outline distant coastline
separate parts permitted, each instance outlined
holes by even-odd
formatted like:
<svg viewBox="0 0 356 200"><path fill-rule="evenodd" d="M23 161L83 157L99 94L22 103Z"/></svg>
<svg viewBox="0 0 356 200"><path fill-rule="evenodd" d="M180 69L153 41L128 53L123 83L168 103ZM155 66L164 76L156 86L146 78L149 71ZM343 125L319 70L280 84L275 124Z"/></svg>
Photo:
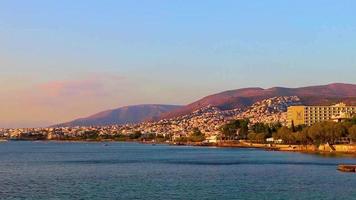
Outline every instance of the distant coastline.
<svg viewBox="0 0 356 200"><path fill-rule="evenodd" d="M96 140L88 139L73 139L63 140L55 139L51 140L45 139L0 139L0 142L15 141L26 141L61 142L82 142L105 143L120 142L145 144L158 145L162 144L166 145L179 146L185 146L208 147L231 148L249 148L260 149L268 151L294 152L309 153L335 154L336 153L356 155L356 145L352 144L338 144L334 145L326 144L318 146L312 145L299 145L277 144L267 144L255 143L247 141L222 141L217 143L195 142L161 142L151 141L129 140L124 140L100 139L94 139Z"/></svg>

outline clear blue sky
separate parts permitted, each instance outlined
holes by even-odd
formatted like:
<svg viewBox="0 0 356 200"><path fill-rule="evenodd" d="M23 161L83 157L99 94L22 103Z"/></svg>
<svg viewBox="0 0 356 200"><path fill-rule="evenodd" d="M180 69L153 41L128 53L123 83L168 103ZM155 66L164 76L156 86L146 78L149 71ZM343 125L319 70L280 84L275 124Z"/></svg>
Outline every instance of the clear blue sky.
<svg viewBox="0 0 356 200"><path fill-rule="evenodd" d="M2 87L0 92L8 94L6 98L2 96L2 109L9 120L10 109L14 114L7 124L32 123L27 119L36 114L41 121L52 122L69 119L104 109L130 104L149 103L161 103L184 104L213 93L229 89L254 86L266 87L279 86L295 87L336 82L356 83L356 1L314 0L267 0L213 0L95 0L0 0L0 83ZM20 111L31 106L27 117ZM88 99L92 101L75 105L73 101L82 102ZM48 112L56 113L48 116Z"/></svg>

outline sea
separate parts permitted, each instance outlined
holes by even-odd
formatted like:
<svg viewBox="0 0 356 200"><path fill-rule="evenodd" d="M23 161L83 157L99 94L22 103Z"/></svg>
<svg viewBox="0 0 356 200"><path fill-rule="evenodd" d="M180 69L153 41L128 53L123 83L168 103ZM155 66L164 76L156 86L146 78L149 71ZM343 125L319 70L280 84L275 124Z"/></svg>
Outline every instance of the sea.
<svg viewBox="0 0 356 200"><path fill-rule="evenodd" d="M356 199L356 174L337 172L337 164L356 164L356 157L344 155L295 153L289 152L266 151L258 149L224 148L158 145L120 142L66 142L28 141L10 141L0 143L0 199L27 199L36 200L59 199L63 200L80 199L119 199L128 200L133 199L162 200L177 199L235 199L258 200L269 199L273 200L296 199L304 200L309 199L343 199L347 200Z"/></svg>

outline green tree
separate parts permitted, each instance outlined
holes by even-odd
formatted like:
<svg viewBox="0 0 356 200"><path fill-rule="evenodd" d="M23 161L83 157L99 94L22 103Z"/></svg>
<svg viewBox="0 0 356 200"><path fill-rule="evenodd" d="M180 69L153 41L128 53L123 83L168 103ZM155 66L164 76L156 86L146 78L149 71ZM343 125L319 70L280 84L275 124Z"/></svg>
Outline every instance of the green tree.
<svg viewBox="0 0 356 200"><path fill-rule="evenodd" d="M278 122L276 123L267 124L263 123L254 123L256 124L252 125L251 130L256 133L264 133L266 138L271 137L272 137L273 133L275 133L282 127L281 123Z"/></svg>
<svg viewBox="0 0 356 200"><path fill-rule="evenodd" d="M266 141L267 135L269 134L265 133L257 133L256 136L256 141L260 143L265 143Z"/></svg>
<svg viewBox="0 0 356 200"><path fill-rule="evenodd" d="M140 136L142 140L155 140L156 138L156 133L145 133L147 134L143 134Z"/></svg>
<svg viewBox="0 0 356 200"><path fill-rule="evenodd" d="M296 127L295 129L294 121L292 119L291 128L292 132L296 132Z"/></svg>
<svg viewBox="0 0 356 200"><path fill-rule="evenodd" d="M248 134L249 130L247 126L245 126L241 127L238 131L238 138L241 139L246 139Z"/></svg>
<svg viewBox="0 0 356 200"><path fill-rule="evenodd" d="M347 130L344 126L343 124L339 123L330 122L328 123L327 124L327 138L326 138L328 143L331 144L335 144L338 139L347 135Z"/></svg>
<svg viewBox="0 0 356 200"><path fill-rule="evenodd" d="M99 132L96 130L88 130L90 131L85 131L83 135L83 138L86 139L90 140L94 140L98 139L99 135Z"/></svg>
<svg viewBox="0 0 356 200"><path fill-rule="evenodd" d="M116 133L113 137L114 140L119 141L127 141L128 139L129 138L125 135L120 133Z"/></svg>
<svg viewBox="0 0 356 200"><path fill-rule="evenodd" d="M294 133L290 129L286 127L284 127L280 128L277 132L278 133L273 134L273 138L276 139L280 139L284 142L282 143L291 144L296 143L296 138Z"/></svg>
<svg viewBox="0 0 356 200"><path fill-rule="evenodd" d="M272 134L278 131L282 126L283 125L279 122L275 122L277 123L273 123L269 125L271 134Z"/></svg>
<svg viewBox="0 0 356 200"><path fill-rule="evenodd" d="M168 136L166 139L166 137L160 134L158 134L155 139L157 143L158 142L164 142L170 139L169 138Z"/></svg>
<svg viewBox="0 0 356 200"><path fill-rule="evenodd" d="M257 135L257 133L253 132L248 133L248 137L247 135L248 140L252 141L256 141Z"/></svg>
<svg viewBox="0 0 356 200"><path fill-rule="evenodd" d="M189 141L194 142L201 142L205 140L205 134L202 133L199 129L200 128L194 128L192 132L188 138Z"/></svg>
<svg viewBox="0 0 356 200"><path fill-rule="evenodd" d="M306 128L302 130L295 133L294 136L295 134L295 139L298 144L306 145L311 143L312 142L309 136L308 135L308 129Z"/></svg>
<svg viewBox="0 0 356 200"><path fill-rule="evenodd" d="M222 133L223 138L230 140L234 140L238 133L239 138L246 138L248 133L248 128L249 120L247 119L243 119L241 120L234 120L224 125L220 128L220 132Z"/></svg>
<svg viewBox="0 0 356 200"><path fill-rule="evenodd" d="M258 122L259 123L254 123L256 124L252 125L251 130L256 133L268 133L269 131L269 126L266 124Z"/></svg>
<svg viewBox="0 0 356 200"><path fill-rule="evenodd" d="M239 120L239 124L240 126L238 128L238 135L239 139L246 139L248 134L249 129L248 128L249 123L250 123L249 119L241 119L243 120Z"/></svg>
<svg viewBox="0 0 356 200"><path fill-rule="evenodd" d="M139 131L135 131L135 132L129 135L129 139L134 140L139 139L142 135L143 134Z"/></svg>
<svg viewBox="0 0 356 200"><path fill-rule="evenodd" d="M248 135L248 139L253 142L261 143L265 143L266 142L267 134L268 133L260 133L250 132Z"/></svg>
<svg viewBox="0 0 356 200"><path fill-rule="evenodd" d="M318 146L321 144L325 144L327 143L331 144L335 144L336 141L347 134L347 131L346 126L340 123L330 122L320 122L322 123L317 123L308 128L308 135L311 139L313 143L314 144Z"/></svg>
<svg viewBox="0 0 356 200"><path fill-rule="evenodd" d="M184 136L180 137L179 137L174 140L175 142L182 143L186 143L188 140L188 138Z"/></svg>
<svg viewBox="0 0 356 200"><path fill-rule="evenodd" d="M325 137L326 133L324 131L323 127L321 123L319 123L312 125L308 130L308 135L311 139L314 145L319 146L321 144L326 143L326 141Z"/></svg>
<svg viewBox="0 0 356 200"><path fill-rule="evenodd" d="M299 125L295 126L295 131L298 132L302 131L305 127L306 129L306 125Z"/></svg>
<svg viewBox="0 0 356 200"><path fill-rule="evenodd" d="M356 125L356 114L354 117L349 120L353 125Z"/></svg>
<svg viewBox="0 0 356 200"><path fill-rule="evenodd" d="M356 140L356 125L354 125L348 129L348 133L349 135L348 136L351 141L351 142L355 142Z"/></svg>

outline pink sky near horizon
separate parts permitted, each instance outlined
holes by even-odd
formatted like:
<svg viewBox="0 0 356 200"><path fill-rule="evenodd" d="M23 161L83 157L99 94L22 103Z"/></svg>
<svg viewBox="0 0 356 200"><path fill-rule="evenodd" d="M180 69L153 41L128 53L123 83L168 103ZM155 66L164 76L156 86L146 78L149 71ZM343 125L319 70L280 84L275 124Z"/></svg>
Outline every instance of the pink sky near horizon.
<svg viewBox="0 0 356 200"><path fill-rule="evenodd" d="M85 117L104 110L130 105L151 103L170 104L181 104L181 102L188 103L193 100L190 89L186 89L187 95L179 98L173 96L176 91L182 93L181 88L174 91L167 87L161 87L155 84L148 83L146 84L140 84L125 76L108 73L90 73L83 76L79 76L75 79L40 81L27 80L23 78L21 83L14 84L13 88L10 86L0 88L0 92L7 94L0 96L0 111L0 127L10 128L11 127L41 127L72 120L81 117ZM198 91L196 95L202 95ZM161 95L170 93L173 95Z"/></svg>
<svg viewBox="0 0 356 200"><path fill-rule="evenodd" d="M6 128L19 127L42 127L73 120L77 118L85 117L102 111L128 105L147 104L165 104L184 105L211 94L224 91L219 89L202 85L184 85L184 79L181 87L176 87L142 77L135 77L122 75L118 73L108 73L98 72L94 73L85 73L74 77L63 79L44 80L39 77L22 77L21 81L17 82L12 85L2 79L1 83L7 87L0 87L0 92L5 95L0 95L0 127ZM225 89L237 89L238 87ZM19 77L16 81L20 81Z"/></svg>

